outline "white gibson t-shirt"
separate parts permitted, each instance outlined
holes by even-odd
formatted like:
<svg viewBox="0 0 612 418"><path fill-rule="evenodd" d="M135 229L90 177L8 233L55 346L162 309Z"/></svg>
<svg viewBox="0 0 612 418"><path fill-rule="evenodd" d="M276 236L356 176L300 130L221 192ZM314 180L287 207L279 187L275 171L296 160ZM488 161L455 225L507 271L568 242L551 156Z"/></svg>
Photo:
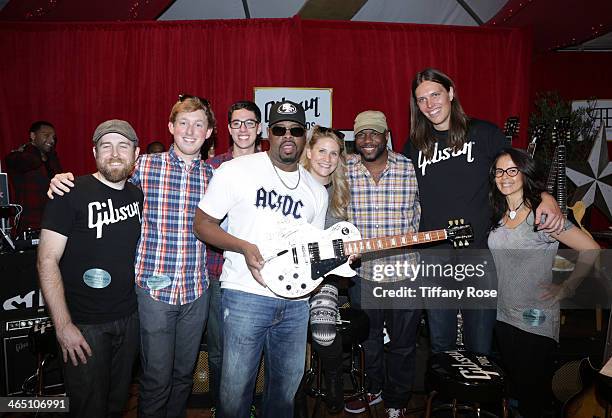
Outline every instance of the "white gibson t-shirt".
<svg viewBox="0 0 612 418"><path fill-rule="evenodd" d="M299 172L286 172L277 168L276 173L266 151L233 159L224 163L216 170L205 194L198 206L205 213L217 219L222 219L227 216L228 224L227 233L261 247L269 241L274 241L288 228L298 224L309 223L321 230L324 226L328 197L325 188L312 177L306 170L299 166ZM264 296L277 297L274 293L260 285L252 276L248 269L243 254L225 250L224 255L225 261L220 279L222 288L233 289ZM288 189L297 185L294 190Z"/></svg>

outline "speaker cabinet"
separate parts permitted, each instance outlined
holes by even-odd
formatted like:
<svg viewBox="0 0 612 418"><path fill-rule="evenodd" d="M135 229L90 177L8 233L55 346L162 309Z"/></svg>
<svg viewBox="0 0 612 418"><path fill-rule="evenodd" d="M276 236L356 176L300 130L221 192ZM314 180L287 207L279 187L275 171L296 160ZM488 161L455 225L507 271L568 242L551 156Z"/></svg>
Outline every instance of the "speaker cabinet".
<svg viewBox="0 0 612 418"><path fill-rule="evenodd" d="M202 395L210 393L210 373L208 365L208 351L200 351L198 359L194 373L192 393L195 395ZM255 391L257 396L263 394L264 386L264 360L262 355L257 375Z"/></svg>
<svg viewBox="0 0 612 418"><path fill-rule="evenodd" d="M2 396L31 395L37 391L37 381L38 358L30 349L29 331L36 325L49 321L48 317L36 317L2 322L1 342L2 346ZM43 370L44 393L57 394L63 390L63 381L60 361L57 355L52 355L45 363Z"/></svg>

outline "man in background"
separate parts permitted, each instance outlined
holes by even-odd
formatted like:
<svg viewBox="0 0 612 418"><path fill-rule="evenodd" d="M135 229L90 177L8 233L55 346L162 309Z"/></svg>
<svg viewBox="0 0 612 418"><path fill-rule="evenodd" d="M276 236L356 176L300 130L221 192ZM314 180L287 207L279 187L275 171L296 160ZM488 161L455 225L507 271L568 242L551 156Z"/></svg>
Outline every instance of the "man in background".
<svg viewBox="0 0 612 418"><path fill-rule="evenodd" d="M55 129L51 123L43 120L35 122L31 125L29 135L30 141L9 153L6 157L7 172L12 183L15 202L21 205L23 209L16 232L18 234L27 229L40 229L40 224L47 199L46 193L49 186L50 178L62 171L55 148L57 140Z"/></svg>
<svg viewBox="0 0 612 418"><path fill-rule="evenodd" d="M220 279L223 263L223 251L211 245L207 245L207 267L210 284L210 290L209 313L207 329L207 345L211 387L211 396L213 400L213 405L211 409L214 413L219 402L219 394L223 348L221 304L221 292ZM206 162L215 169L225 162L241 156L253 154L256 150L261 132L261 111L255 103L250 101L240 101L231 105L228 111L228 129L232 142L230 149L226 152L209 158ZM227 230L227 222L223 221L220 226Z"/></svg>

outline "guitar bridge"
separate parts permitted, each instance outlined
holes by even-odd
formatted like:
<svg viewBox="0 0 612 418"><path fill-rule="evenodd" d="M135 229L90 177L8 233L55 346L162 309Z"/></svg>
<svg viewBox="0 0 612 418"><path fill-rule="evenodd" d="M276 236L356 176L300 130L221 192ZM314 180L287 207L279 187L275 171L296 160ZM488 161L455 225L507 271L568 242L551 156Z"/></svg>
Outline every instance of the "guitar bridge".
<svg viewBox="0 0 612 418"><path fill-rule="evenodd" d="M314 242L316 243L308 243L309 256L311 263L316 263L320 261L320 252L318 243Z"/></svg>

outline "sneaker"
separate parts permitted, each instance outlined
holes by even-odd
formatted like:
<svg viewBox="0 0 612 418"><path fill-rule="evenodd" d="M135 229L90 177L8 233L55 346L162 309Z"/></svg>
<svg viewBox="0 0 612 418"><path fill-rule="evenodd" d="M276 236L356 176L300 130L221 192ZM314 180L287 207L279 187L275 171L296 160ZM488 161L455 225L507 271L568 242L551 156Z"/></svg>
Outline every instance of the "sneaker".
<svg viewBox="0 0 612 418"><path fill-rule="evenodd" d="M251 405L250 409L250 413L249 418L257 418L256 412L256 408L255 405Z"/></svg>
<svg viewBox="0 0 612 418"><path fill-rule="evenodd" d="M364 400L359 398L351 401L346 404L344 408L346 412L356 414L361 413L366 411L367 406ZM373 394L368 392L366 395L366 398L370 406L373 406L381 402L382 402L382 391Z"/></svg>
<svg viewBox="0 0 612 418"><path fill-rule="evenodd" d="M385 411L385 416L388 418L406 418L408 417L406 408L396 409L398 408L386 408Z"/></svg>

